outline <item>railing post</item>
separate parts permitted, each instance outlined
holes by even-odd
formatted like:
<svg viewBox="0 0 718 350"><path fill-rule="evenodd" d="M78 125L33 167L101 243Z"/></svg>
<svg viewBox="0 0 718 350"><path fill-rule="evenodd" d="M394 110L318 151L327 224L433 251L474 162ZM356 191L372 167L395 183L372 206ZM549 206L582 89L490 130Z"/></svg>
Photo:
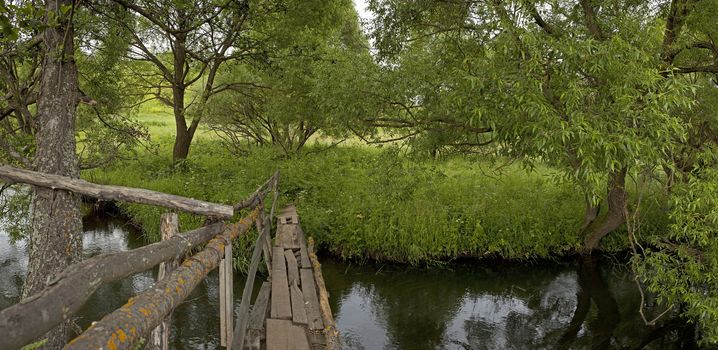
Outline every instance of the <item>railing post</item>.
<svg viewBox="0 0 718 350"><path fill-rule="evenodd" d="M158 327L153 330L152 335L152 344L156 349L165 350L169 350L169 338L171 314L169 314ZM161 217L160 228L161 240L167 240L179 233L178 217L176 213L164 213ZM160 263L158 273L157 281L162 279L178 266L178 260L172 260L172 261Z"/></svg>
<svg viewBox="0 0 718 350"><path fill-rule="evenodd" d="M228 350L232 350L233 334L233 270L232 247L232 241L225 246L224 254L224 258L220 263L219 275L220 283L220 333L221 346L225 346Z"/></svg>
<svg viewBox="0 0 718 350"><path fill-rule="evenodd" d="M264 235L265 226L268 230L270 224L267 219L267 215L264 212L264 208L263 204L260 204L260 214L255 220L255 224L259 235L265 237L265 239L261 239L257 242L262 245L263 254L265 259L265 264L269 273L271 270L271 244L270 240L269 235Z"/></svg>

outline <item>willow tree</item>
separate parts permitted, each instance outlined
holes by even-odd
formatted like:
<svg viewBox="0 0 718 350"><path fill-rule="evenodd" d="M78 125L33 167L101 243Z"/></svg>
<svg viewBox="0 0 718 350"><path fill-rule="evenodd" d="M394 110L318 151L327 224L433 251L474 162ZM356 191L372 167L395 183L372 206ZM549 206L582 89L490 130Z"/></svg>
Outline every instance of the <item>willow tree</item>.
<svg viewBox="0 0 718 350"><path fill-rule="evenodd" d="M416 73L422 77L391 94L404 104L378 117L390 126L408 127L404 135L431 136L440 143L446 140L486 140L497 154L524 161L529 165L542 161L562 170L565 177L575 182L587 195L582 231L585 251L598 249L600 239L633 218L640 208L630 205L626 184L629 176L642 174L670 185L680 179L680 185L674 187L673 226L644 253L636 246L643 279L674 309L700 322L704 340L716 341L716 282L714 213L706 197L714 190L709 169L715 165L715 76L718 66L715 25L718 14L715 0L632 1L503 1L499 0L442 2L420 0L412 1L371 1L375 14L375 39L391 74ZM444 127L446 117L479 130ZM635 243L636 222L629 222L629 240Z"/></svg>
<svg viewBox="0 0 718 350"><path fill-rule="evenodd" d="M660 55L665 17L654 5L641 2L607 1L600 2L582 1L541 2L463 1L437 4L431 1L371 2L377 16L375 40L388 59L398 59L391 69L391 74L417 75L416 83L393 95L399 97L393 118L381 117L385 124L406 126L430 136L439 144L479 146L490 143L496 153L528 163L545 162L563 170L565 176L582 188L586 196L586 208L581 229L586 251L597 249L600 239L624 223L628 196L625 189L627 174L661 166L687 132L685 121L673 110L689 108L693 102L689 82L672 77ZM599 215L600 201L605 202L606 214Z"/></svg>

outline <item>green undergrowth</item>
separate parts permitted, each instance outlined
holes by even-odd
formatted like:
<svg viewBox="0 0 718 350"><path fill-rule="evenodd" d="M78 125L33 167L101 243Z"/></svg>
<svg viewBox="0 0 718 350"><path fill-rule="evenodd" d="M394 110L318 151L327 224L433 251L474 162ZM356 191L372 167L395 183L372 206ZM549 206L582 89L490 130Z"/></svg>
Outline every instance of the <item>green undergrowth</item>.
<svg viewBox="0 0 718 350"><path fill-rule="evenodd" d="M529 173L515 165L504 167L500 173L493 173L488 163L459 158L440 161L410 161L395 150L360 147L337 147L327 150L309 149L302 156L286 157L269 148L257 148L244 157L231 156L217 141L206 139L195 143L189 160L175 167L171 166L168 150L160 150L159 155L147 153L138 160L121 163L108 168L84 172L83 177L93 182L139 187L231 205L250 194L278 168L281 172L279 206L294 202L297 206L304 231L315 239L324 250L341 257L355 259L370 259L421 264L463 257L496 257L508 259L551 258L571 254L579 249L581 242L579 231L583 208L582 195L572 184L553 181L552 171L543 167ZM121 204L122 209L144 228L148 241L157 241L159 218L164 209L145 205ZM666 225L666 217L655 200L643 200L639 236L646 237L659 233ZM625 231L619 230L603 240L603 248L609 251L625 250L627 246ZM182 214L180 220L183 231L197 227L204 221L199 217ZM242 240L246 250L255 233Z"/></svg>

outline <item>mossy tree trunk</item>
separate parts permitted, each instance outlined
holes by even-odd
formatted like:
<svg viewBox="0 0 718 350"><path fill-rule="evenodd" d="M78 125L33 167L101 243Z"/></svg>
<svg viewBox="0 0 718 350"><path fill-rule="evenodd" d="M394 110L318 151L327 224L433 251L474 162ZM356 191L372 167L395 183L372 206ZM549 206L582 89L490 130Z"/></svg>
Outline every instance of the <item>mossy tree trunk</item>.
<svg viewBox="0 0 718 350"><path fill-rule="evenodd" d="M628 198L628 194L625 189L625 181L627 170L625 167L609 173L608 182L608 191L606 200L607 208L607 212L605 216L589 225L587 225L584 238L584 249L588 252L596 250L601 239L625 223L625 219L624 211Z"/></svg>
<svg viewBox="0 0 718 350"><path fill-rule="evenodd" d="M79 178L75 138L75 114L78 97L78 84L77 69L74 59L73 27L71 21L71 11L63 13L63 9L73 8L73 0L46 0L45 5L45 19L47 26L43 33L44 53L38 106L35 169L41 172ZM80 258L82 246L80 206L79 197L67 191L39 188L35 188L32 204L32 229L29 239L29 255L28 272L23 289L22 297L26 298L45 288L55 275ZM45 349L61 349L66 343L71 321L68 321L47 334Z"/></svg>

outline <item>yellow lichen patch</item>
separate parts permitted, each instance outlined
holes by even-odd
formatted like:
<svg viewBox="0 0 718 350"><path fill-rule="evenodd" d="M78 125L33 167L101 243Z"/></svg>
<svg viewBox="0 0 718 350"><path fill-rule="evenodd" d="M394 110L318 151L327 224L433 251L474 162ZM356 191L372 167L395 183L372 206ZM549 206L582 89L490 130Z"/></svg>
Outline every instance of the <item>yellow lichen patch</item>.
<svg viewBox="0 0 718 350"><path fill-rule="evenodd" d="M149 316L151 314L150 310L149 310L145 308L140 308L139 311L145 316Z"/></svg>
<svg viewBox="0 0 718 350"><path fill-rule="evenodd" d="M124 343L127 339L127 335L122 329L118 329L116 333L118 334L118 338L121 343Z"/></svg>
<svg viewBox="0 0 718 350"><path fill-rule="evenodd" d="M117 350L117 346L115 343L115 336L113 333L113 336L108 340L107 345L107 349L110 350Z"/></svg>

